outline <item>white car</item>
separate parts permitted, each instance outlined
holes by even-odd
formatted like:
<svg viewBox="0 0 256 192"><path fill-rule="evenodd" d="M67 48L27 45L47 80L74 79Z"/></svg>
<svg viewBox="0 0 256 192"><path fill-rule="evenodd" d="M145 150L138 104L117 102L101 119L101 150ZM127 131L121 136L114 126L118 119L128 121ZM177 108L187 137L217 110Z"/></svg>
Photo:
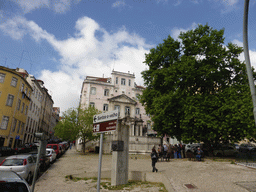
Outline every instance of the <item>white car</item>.
<svg viewBox="0 0 256 192"><path fill-rule="evenodd" d="M4 159L0 165L0 171L13 171L15 172L23 178L27 180L27 181L29 184L32 180L36 165L36 160L33 156L29 154L30 155L16 155L10 156Z"/></svg>
<svg viewBox="0 0 256 192"><path fill-rule="evenodd" d="M57 156L57 155L54 149L48 148L46 148L46 155L50 157L50 162L52 163L56 160Z"/></svg>
<svg viewBox="0 0 256 192"><path fill-rule="evenodd" d="M31 192L31 190L28 184L23 178L13 171L0 171L0 191L7 192L19 191L20 192Z"/></svg>

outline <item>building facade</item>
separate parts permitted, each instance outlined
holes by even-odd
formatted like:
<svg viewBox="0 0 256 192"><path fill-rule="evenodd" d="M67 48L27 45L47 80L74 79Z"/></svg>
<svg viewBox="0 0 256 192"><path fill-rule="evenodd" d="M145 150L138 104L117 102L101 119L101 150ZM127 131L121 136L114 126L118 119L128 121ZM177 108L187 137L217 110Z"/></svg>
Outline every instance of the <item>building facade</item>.
<svg viewBox="0 0 256 192"><path fill-rule="evenodd" d="M26 74L22 74L18 72L14 69L10 69L2 66L0 68L0 117L0 146L6 146L15 147L21 144L24 138L25 125L27 120L28 110L31 99L32 88L30 84L26 80Z"/></svg>
<svg viewBox="0 0 256 192"><path fill-rule="evenodd" d="M25 143L30 143L35 141L34 134L36 132L43 132L50 137L53 133L53 129L57 122L59 117L59 107L56 114L55 114L53 107L53 101L51 96L48 91L44 86L42 80L37 80L34 76L29 74L26 70L20 68L12 69L0 66L0 71L0 133L0 146L5 146L16 147L21 145Z"/></svg>
<svg viewBox="0 0 256 192"><path fill-rule="evenodd" d="M120 72L116 71L112 71L111 77L106 78L87 76L83 83L81 91L80 99L80 103L81 107L88 107L89 105L93 106L102 112L116 110L114 109L119 109L120 115L119 113L120 119L128 115L131 117L132 121L130 125L129 131L130 137L130 151L136 151L147 152L151 150L152 146L159 143L159 139L155 139L151 138L152 142L148 139L148 135L155 133L151 127L152 123L150 117L146 113L144 108L137 98L141 95L144 88L142 86L138 86L135 81L135 75L133 74ZM109 143L107 148L104 152L108 152L111 150L110 145L111 140L111 136L108 136ZM110 135L113 133L109 132L108 134Z"/></svg>

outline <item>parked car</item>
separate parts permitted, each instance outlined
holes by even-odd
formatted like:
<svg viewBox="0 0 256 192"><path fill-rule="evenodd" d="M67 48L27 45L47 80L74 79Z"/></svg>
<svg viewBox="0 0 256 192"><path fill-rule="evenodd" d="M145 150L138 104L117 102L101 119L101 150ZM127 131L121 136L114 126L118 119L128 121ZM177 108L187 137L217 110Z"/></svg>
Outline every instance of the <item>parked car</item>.
<svg viewBox="0 0 256 192"><path fill-rule="evenodd" d="M15 154L17 154L16 150L12 149L11 147L3 146L1 147L0 148L0 157L3 156L7 156Z"/></svg>
<svg viewBox="0 0 256 192"><path fill-rule="evenodd" d="M51 148L55 150L57 157L58 159L61 155L61 150L59 144L47 144L46 148Z"/></svg>
<svg viewBox="0 0 256 192"><path fill-rule="evenodd" d="M191 144L187 144L185 147L185 153L192 153L190 152L194 153L197 149L199 146L202 150L202 144L198 143L195 143Z"/></svg>
<svg viewBox="0 0 256 192"><path fill-rule="evenodd" d="M29 145L22 145L14 148L17 153L27 153L31 151L31 149Z"/></svg>
<svg viewBox="0 0 256 192"><path fill-rule="evenodd" d="M224 156L235 156L239 153L238 152L235 146L231 145L227 145L229 144L225 145L218 145L215 149L214 147L213 154L215 156L221 157Z"/></svg>
<svg viewBox="0 0 256 192"><path fill-rule="evenodd" d="M40 163L39 167L41 171L45 171L50 165L50 157L47 156L47 154L43 155L41 155L40 158ZM38 151L36 150L29 153L31 154L34 156L35 162L37 159Z"/></svg>
<svg viewBox="0 0 256 192"><path fill-rule="evenodd" d="M0 191L3 192L31 192L31 190L28 184L25 180L24 178L23 178L15 172L13 171L0 171Z"/></svg>
<svg viewBox="0 0 256 192"><path fill-rule="evenodd" d="M66 151L65 146L65 145L61 143L59 144L62 156Z"/></svg>
<svg viewBox="0 0 256 192"><path fill-rule="evenodd" d="M34 172L36 166L36 162L31 153L26 155L16 155L10 156L6 158L1 162L0 167L0 172L3 171L10 171L10 170L14 171L29 182L31 183Z"/></svg>
<svg viewBox="0 0 256 192"><path fill-rule="evenodd" d="M256 146L250 143L244 143L240 145L239 148L239 152L246 153L250 151L251 149L256 148Z"/></svg>
<svg viewBox="0 0 256 192"><path fill-rule="evenodd" d="M49 155L50 159L50 163L54 163L52 162L56 161L57 157L57 155L54 149L47 148L46 151L48 157Z"/></svg>

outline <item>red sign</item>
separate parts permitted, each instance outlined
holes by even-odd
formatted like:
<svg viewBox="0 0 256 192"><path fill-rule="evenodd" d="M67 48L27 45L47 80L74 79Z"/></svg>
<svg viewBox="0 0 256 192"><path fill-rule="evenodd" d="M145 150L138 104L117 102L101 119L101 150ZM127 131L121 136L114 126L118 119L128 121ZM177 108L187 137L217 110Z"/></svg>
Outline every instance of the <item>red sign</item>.
<svg viewBox="0 0 256 192"><path fill-rule="evenodd" d="M93 127L93 132L96 133L105 132L112 131L116 130L117 120L113 120L111 121L103 122L94 124Z"/></svg>

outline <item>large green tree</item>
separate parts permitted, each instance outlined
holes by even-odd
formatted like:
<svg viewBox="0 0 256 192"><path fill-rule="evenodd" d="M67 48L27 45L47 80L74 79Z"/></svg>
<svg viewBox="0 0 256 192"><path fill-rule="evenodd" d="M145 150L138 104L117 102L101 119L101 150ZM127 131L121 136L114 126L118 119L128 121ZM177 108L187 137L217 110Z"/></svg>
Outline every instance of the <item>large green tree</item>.
<svg viewBox="0 0 256 192"><path fill-rule="evenodd" d="M167 134L185 142L197 142L202 141L208 143L231 142L235 142L245 138L249 138L254 137L254 120L252 111L253 109L248 83L245 66L238 58L243 49L232 43L224 44L224 30L216 30L207 25L199 25L196 29L180 33L179 40L175 40L170 36L155 48L151 49L146 56L145 64L150 68L142 72L146 87L141 97L141 101L145 107L147 113L150 114L154 123L154 129L159 135Z"/></svg>
<svg viewBox="0 0 256 192"><path fill-rule="evenodd" d="M81 138L82 142L82 152L85 153L85 144L90 141L95 140L99 138L99 135L93 133L93 116L99 113L100 111L93 107L89 106L88 108L80 108L82 107L75 108L71 108L64 112L61 121L54 127L55 135L56 136L63 139L64 140L70 140L72 141L78 139L76 138Z"/></svg>

